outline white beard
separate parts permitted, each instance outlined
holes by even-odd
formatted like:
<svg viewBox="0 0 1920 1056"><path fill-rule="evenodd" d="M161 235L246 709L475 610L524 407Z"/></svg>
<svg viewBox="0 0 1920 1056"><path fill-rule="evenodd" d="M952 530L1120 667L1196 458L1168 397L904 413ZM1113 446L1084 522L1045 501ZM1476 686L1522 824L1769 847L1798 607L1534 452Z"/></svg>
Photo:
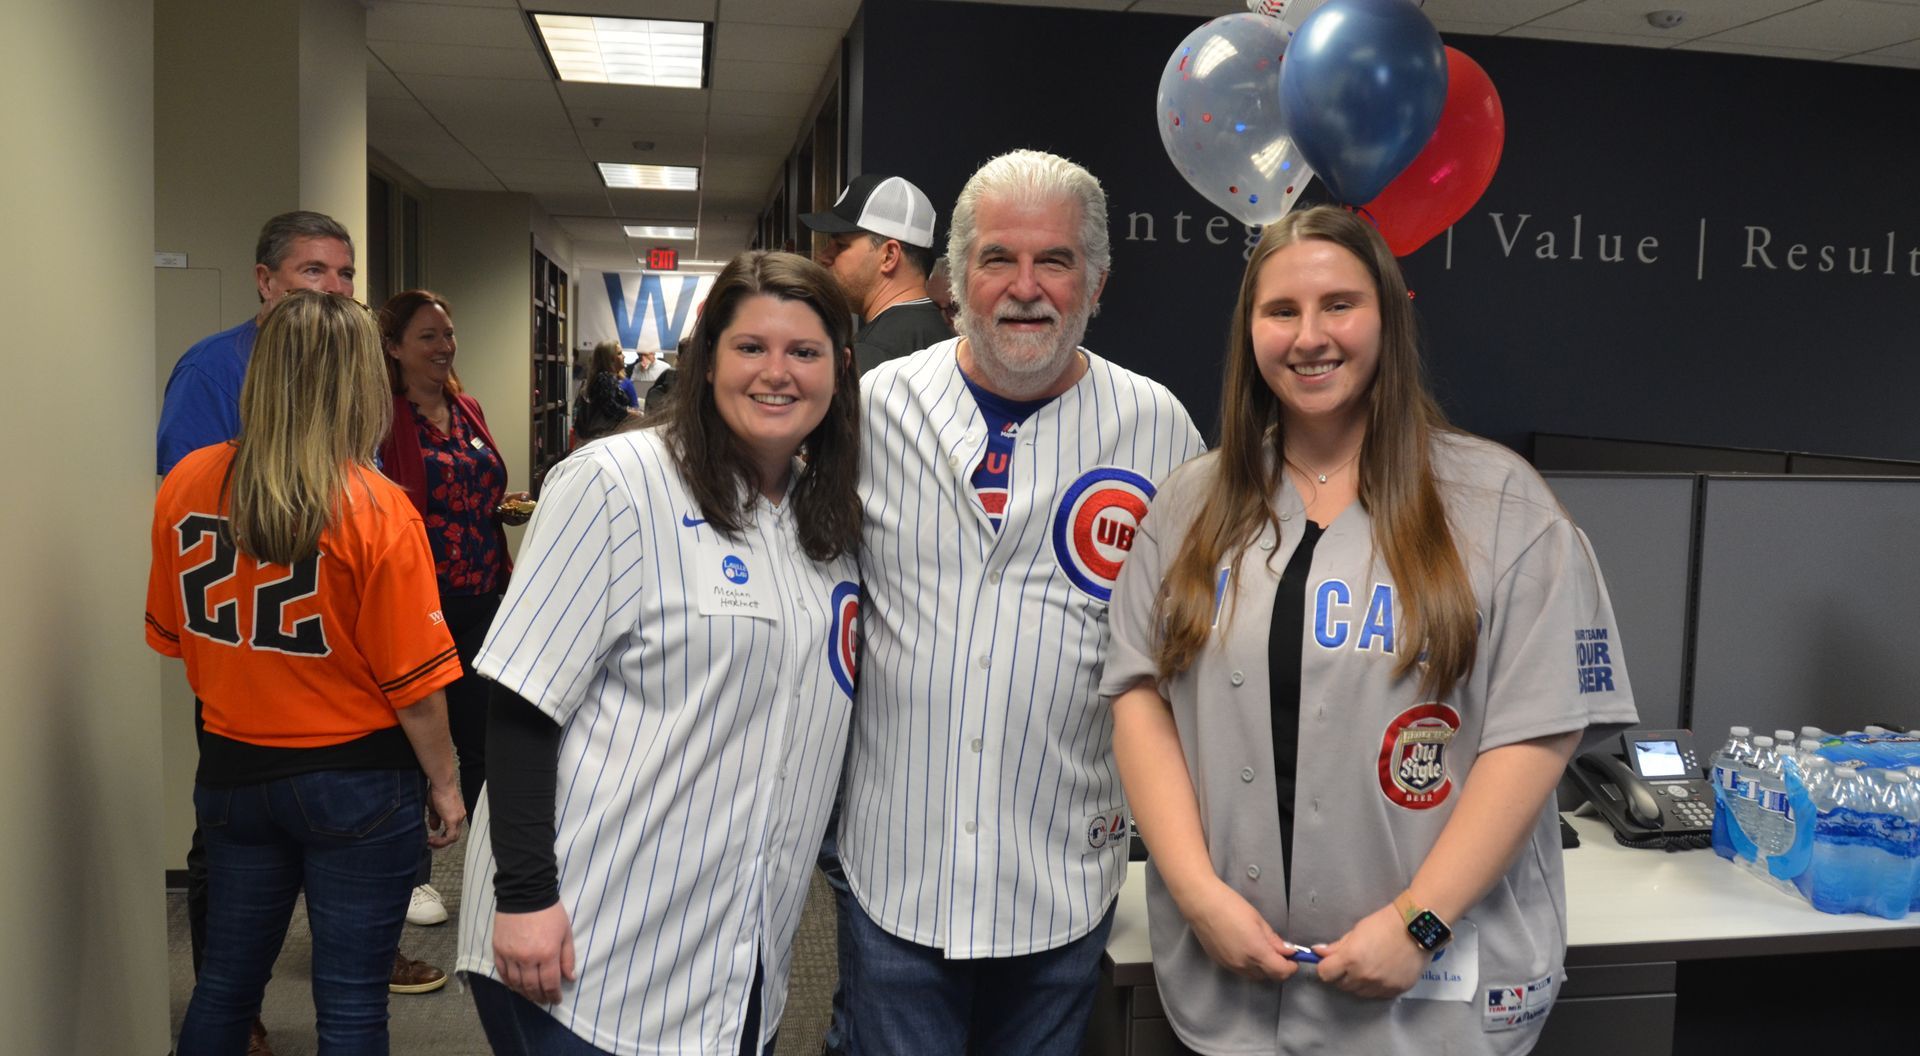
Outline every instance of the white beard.
<svg viewBox="0 0 1920 1056"><path fill-rule="evenodd" d="M1034 399L1051 387L1071 365L1093 310L1090 301L1062 318L1056 318L1053 332L999 333L993 318L983 318L964 306L958 317L960 331L969 340L974 364L983 376L987 389L1014 400ZM1020 315L997 305L994 317Z"/></svg>

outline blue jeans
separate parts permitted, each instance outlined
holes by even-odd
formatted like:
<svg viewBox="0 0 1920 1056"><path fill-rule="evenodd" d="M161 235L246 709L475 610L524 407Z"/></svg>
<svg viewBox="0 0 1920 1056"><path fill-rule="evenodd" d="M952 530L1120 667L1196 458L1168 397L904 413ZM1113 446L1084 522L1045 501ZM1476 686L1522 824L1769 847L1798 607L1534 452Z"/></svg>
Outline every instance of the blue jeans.
<svg viewBox="0 0 1920 1056"><path fill-rule="evenodd" d="M1056 949L1015 957L950 961L941 951L892 936L878 926L855 900L850 898L844 934L851 937L850 974L842 980L848 996L848 1051L855 1056L944 1056L1012 1054L1023 1056L1079 1056L1090 1015L1100 962L1113 921L1112 908L1090 934Z"/></svg>
<svg viewBox="0 0 1920 1056"><path fill-rule="evenodd" d="M386 1054L388 983L410 894L413 867L425 838L424 813L417 772L410 770L320 771L236 788L194 787L195 816L206 846L209 877L207 940L202 967L183 1022L176 1056L224 1056L243 1052L301 889L305 889L312 940L312 984L319 1052L327 1054Z"/></svg>
<svg viewBox="0 0 1920 1056"><path fill-rule="evenodd" d="M497 1056L609 1056L605 1051L594 1046L564 1026L541 1006L516 993L504 984L488 976L466 971L461 977L467 984L489 1045ZM763 979L757 967L743 1028L740 1052L744 1056L752 1056L760 1026L760 995ZM775 1041L769 1041L764 1050L767 1055L775 1051Z"/></svg>

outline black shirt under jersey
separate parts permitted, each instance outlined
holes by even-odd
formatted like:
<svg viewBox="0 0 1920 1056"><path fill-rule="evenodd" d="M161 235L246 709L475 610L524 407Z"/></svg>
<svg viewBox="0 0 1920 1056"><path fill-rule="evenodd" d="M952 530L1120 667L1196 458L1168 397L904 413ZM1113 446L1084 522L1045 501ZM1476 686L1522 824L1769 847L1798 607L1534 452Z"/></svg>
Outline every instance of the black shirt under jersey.
<svg viewBox="0 0 1920 1056"><path fill-rule="evenodd" d="M1277 588L1270 627L1268 651L1271 721L1277 803L1285 867L1283 877L1291 873L1298 762L1299 721L1301 701L1302 658L1305 632L1305 598L1313 552L1325 529L1311 521L1303 520L1305 534L1283 571Z"/></svg>

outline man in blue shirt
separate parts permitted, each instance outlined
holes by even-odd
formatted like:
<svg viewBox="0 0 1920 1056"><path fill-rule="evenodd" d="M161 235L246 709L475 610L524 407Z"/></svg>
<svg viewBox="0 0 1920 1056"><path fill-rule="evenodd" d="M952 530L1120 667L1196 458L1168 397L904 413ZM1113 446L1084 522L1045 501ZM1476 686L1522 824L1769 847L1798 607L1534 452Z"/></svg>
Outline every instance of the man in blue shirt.
<svg viewBox="0 0 1920 1056"><path fill-rule="evenodd" d="M157 470L163 476L190 451L234 438L238 431L238 397L259 323L280 298L291 290L304 288L353 296L355 269L352 237L336 220L318 212L296 211L275 216L262 228L256 248L255 280L261 304L256 317L195 343L177 362L168 380L158 429Z"/></svg>

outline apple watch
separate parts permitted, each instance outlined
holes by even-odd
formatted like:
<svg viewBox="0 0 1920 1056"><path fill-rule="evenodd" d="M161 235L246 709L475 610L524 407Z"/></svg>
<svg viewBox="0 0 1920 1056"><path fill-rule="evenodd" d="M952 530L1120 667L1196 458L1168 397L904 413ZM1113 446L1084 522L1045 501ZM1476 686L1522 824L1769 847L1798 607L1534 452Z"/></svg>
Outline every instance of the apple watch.
<svg viewBox="0 0 1920 1056"><path fill-rule="evenodd" d="M1393 904L1401 913L1408 933L1415 943L1428 952L1437 951L1451 942L1453 935L1451 927L1436 914L1429 910L1418 906L1413 901L1410 892L1404 892L1396 897Z"/></svg>

